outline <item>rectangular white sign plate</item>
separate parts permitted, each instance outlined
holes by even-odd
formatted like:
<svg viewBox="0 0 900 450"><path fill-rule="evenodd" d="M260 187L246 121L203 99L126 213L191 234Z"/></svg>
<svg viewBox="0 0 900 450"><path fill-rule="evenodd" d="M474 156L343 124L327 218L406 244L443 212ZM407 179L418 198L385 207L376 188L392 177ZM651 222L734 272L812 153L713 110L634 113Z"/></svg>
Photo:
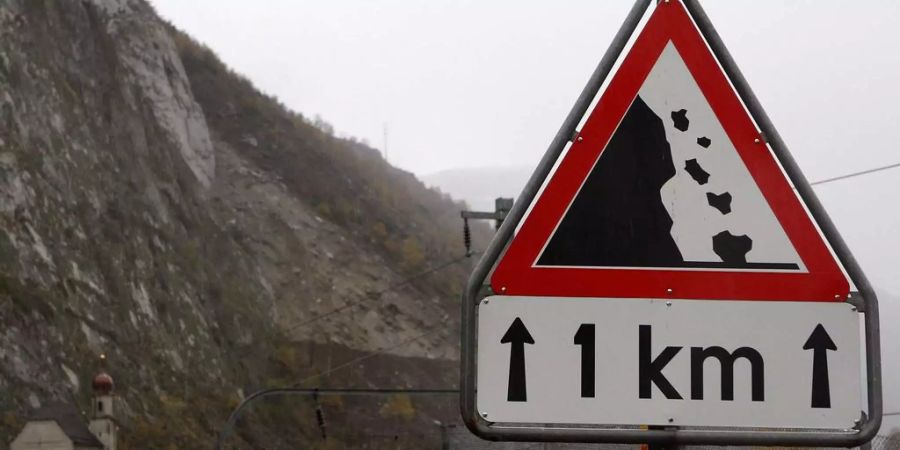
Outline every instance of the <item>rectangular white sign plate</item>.
<svg viewBox="0 0 900 450"><path fill-rule="evenodd" d="M862 402L859 313L848 303L577 298L495 296L485 298L478 306L477 409L489 422L514 423L850 429L861 416Z"/></svg>

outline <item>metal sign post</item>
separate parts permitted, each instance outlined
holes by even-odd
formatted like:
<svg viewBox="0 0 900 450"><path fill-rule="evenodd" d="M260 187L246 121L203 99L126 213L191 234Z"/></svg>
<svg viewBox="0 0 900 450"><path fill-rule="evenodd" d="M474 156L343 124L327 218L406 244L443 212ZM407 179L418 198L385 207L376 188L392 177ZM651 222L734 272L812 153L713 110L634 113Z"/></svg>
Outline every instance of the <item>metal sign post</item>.
<svg viewBox="0 0 900 450"><path fill-rule="evenodd" d="M517 229L530 233L524 218L561 155L571 145L587 146L575 130L652 2L637 1L533 174L470 277L463 298L461 409L466 425L478 435L492 440L671 444L855 446L870 440L880 427L882 412L878 310L876 295L696 0L660 2L656 8L682 8L690 17L691 29L665 32L699 34L738 98L753 124L757 148L770 153L751 154L736 141L737 150L772 209L776 224L755 234L794 246L796 253L770 253L765 265L726 253L747 243L732 238L719 252L725 264L685 258L673 266L609 268L620 264L611 256L596 265L608 275L598 284L590 267L573 267L563 258L545 256L555 251L551 237L515 246L511 244ZM789 218L796 201L753 160L770 154L775 157L856 290L848 293L846 281L837 280L816 239ZM495 271L493 291L486 281L504 257L527 262L522 271ZM700 185L706 184L710 175L694 160L681 167ZM866 411L861 412L859 349L865 347ZM686 131L691 112L674 109L671 117L677 130ZM708 205L728 215L731 201L712 193ZM545 217L543 229L564 234L565 220ZM567 269L576 275L554 296L556 275ZM520 281L510 275L534 269L535 278ZM592 289L610 289L615 295L584 295ZM550 181L542 196L564 191ZM680 286L660 292L659 278ZM709 100L712 80L698 81ZM555 259L562 262L552 276L544 277ZM860 342L858 314L863 314L864 344ZM709 149L710 138L699 136L696 144ZM678 257L692 250L681 239ZM690 67L699 57L681 54ZM731 141L741 134L732 129L725 129ZM569 198L565 215L578 208ZM721 121L721 105L712 106ZM564 159L557 172L568 170ZM646 101L653 116L653 98ZM641 254L639 262L653 258ZM654 269L660 276L647 276Z"/></svg>

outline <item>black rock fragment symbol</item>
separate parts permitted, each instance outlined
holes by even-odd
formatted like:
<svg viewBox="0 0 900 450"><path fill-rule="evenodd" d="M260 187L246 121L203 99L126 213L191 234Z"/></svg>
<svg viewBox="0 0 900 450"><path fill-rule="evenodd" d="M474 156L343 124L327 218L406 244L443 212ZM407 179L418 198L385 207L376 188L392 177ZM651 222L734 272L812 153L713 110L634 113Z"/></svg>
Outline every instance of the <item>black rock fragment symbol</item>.
<svg viewBox="0 0 900 450"><path fill-rule="evenodd" d="M709 148L711 144L711 140L709 138L704 136L697 139L697 144L705 148Z"/></svg>
<svg viewBox="0 0 900 450"><path fill-rule="evenodd" d="M685 169L698 184L703 185L707 183L710 176L699 164L696 159L691 159L685 161Z"/></svg>
<svg viewBox="0 0 900 450"><path fill-rule="evenodd" d="M729 192L725 192L721 194L716 194L709 192L706 194L708 201L709 205L715 208L724 215L731 213L731 205L732 197Z"/></svg>
<svg viewBox="0 0 900 450"><path fill-rule="evenodd" d="M746 254L752 249L752 239L745 235L736 236L731 234L731 232L726 230L715 235L712 239L714 252L727 264L746 264Z"/></svg>
<svg viewBox="0 0 900 450"><path fill-rule="evenodd" d="M689 121L686 115L686 109L680 109L682 110L672 112L671 115L675 128L683 132L688 130L689 125Z"/></svg>

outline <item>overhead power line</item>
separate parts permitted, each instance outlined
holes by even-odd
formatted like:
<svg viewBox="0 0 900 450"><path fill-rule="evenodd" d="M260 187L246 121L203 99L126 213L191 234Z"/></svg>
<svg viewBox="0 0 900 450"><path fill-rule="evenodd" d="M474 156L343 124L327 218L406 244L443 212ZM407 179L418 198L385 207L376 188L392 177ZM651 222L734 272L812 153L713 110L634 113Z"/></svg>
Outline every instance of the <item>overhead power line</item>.
<svg viewBox="0 0 900 450"><path fill-rule="evenodd" d="M406 285L418 279L447 268L471 257L471 253L444 262L408 277L372 293L366 298L351 300L340 306L292 326L284 331L288 333L321 320L345 310L361 304L363 301L373 297L379 297L384 294Z"/></svg>
<svg viewBox="0 0 900 450"><path fill-rule="evenodd" d="M896 163L888 165L882 166L862 171L834 177L816 181L810 183L810 186L818 185L851 178L869 174L887 170L896 168L900 167L900 163Z"/></svg>
<svg viewBox="0 0 900 450"><path fill-rule="evenodd" d="M310 388L292 387L270 388L259 390L245 397L231 413L218 434L214 449L219 450L225 449L225 442L232 433L235 425L241 413L247 406L255 401L266 397L282 395L299 395L316 397L320 394L352 395L361 396L381 396L395 394L401 394L419 396L448 395L455 395L459 393L458 389L354 389Z"/></svg>
<svg viewBox="0 0 900 450"><path fill-rule="evenodd" d="M449 260L403 279L380 290L370 293L367 297L349 301L345 304L302 322L292 325L283 332L288 333L327 318L348 309L352 308L361 304L364 300L368 300L374 297L376 298L386 293L406 285L417 279L442 270L471 257L479 254L481 252L474 252ZM244 352L251 352L255 350L251 347L244 350Z"/></svg>
<svg viewBox="0 0 900 450"><path fill-rule="evenodd" d="M345 362L320 373L307 377L295 384L294 386L301 386L312 380L330 375L332 373L363 361L396 349L416 341L429 335L434 333L434 329L439 324L434 324L428 328L427 332L417 335L391 346L384 347L378 350L366 354Z"/></svg>
<svg viewBox="0 0 900 450"><path fill-rule="evenodd" d="M334 372L409 344L434 333L441 323L435 323L425 327L427 331L390 346L379 349L342 363L323 372L307 377L293 386L299 386L318 378L327 376ZM460 257L449 260L396 282L376 292L371 296L378 296L408 284L417 279L442 270L478 254L480 252L472 252L467 249L467 253ZM290 332L303 327L360 304L365 299L357 299L310 319L295 325L286 331Z"/></svg>
<svg viewBox="0 0 900 450"><path fill-rule="evenodd" d="M444 269L472 256L472 254L466 254L425 270L399 281L369 295L377 297L403 286L419 278ZM325 372L307 378L304 382L314 378L327 375L342 368L408 344L425 336L432 332L429 331L390 347L384 348L339 365ZM814 186L861 176L900 167L900 162L852 173L811 182L809 186ZM290 327L287 332L293 331L321 320L345 310L361 304L364 299L357 299L312 318ZM893 415L900 415L900 412L883 414L886 416Z"/></svg>
<svg viewBox="0 0 900 450"><path fill-rule="evenodd" d="M401 280L382 289L371 293L370 296L377 297L406 285L417 279L446 268L470 257L471 253L463 256L453 259ZM900 167L900 163L896 163L852 173L810 182L810 186L814 186L871 174ZM294 325L285 331L290 332L321 320L345 310L361 304L366 299L357 299L346 303L340 306L307 320Z"/></svg>

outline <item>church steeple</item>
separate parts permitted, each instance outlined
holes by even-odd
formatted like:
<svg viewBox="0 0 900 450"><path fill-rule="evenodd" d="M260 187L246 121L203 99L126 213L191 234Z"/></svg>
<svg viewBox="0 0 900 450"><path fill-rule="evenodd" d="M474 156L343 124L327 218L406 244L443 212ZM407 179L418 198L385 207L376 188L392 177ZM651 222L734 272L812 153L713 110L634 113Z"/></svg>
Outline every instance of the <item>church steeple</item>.
<svg viewBox="0 0 900 450"><path fill-rule="evenodd" d="M94 393L92 401L92 410L91 419L89 427L91 431L104 446L104 450L116 450L117 446L117 436L118 426L115 419L114 412L114 407L115 395L113 394L114 386L114 382L111 376L105 372L101 372L95 376L92 382Z"/></svg>

